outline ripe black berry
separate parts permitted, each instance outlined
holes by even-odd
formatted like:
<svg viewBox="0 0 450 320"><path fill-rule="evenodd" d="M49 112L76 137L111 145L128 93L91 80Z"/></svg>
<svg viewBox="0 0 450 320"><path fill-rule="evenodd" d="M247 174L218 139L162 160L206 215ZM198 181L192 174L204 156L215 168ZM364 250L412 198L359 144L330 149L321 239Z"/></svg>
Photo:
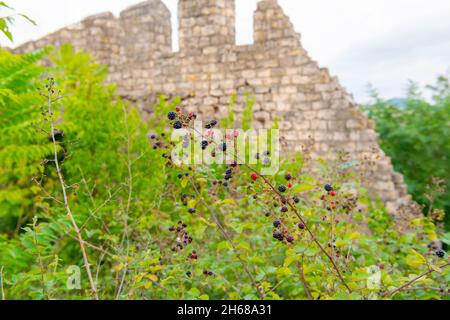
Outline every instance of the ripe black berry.
<svg viewBox="0 0 450 320"><path fill-rule="evenodd" d="M179 121L175 121L174 125L173 123L173 128L176 129L181 129L182 127L182 123Z"/></svg>
<svg viewBox="0 0 450 320"><path fill-rule="evenodd" d="M283 193L286 192L287 189L286 188L284 185L280 185L278 188L279 192Z"/></svg>
<svg viewBox="0 0 450 320"><path fill-rule="evenodd" d="M176 118L176 113L172 111L168 113L168 119L171 120L175 120Z"/></svg>
<svg viewBox="0 0 450 320"><path fill-rule="evenodd" d="M288 208L286 206L282 206L281 211L282 212L284 213L288 211Z"/></svg>
<svg viewBox="0 0 450 320"><path fill-rule="evenodd" d="M295 203L299 203L300 201L301 200L297 197L293 197L295 198L293 199Z"/></svg>
<svg viewBox="0 0 450 320"><path fill-rule="evenodd" d="M232 169L227 169L225 173L227 175L231 175L232 173Z"/></svg>
<svg viewBox="0 0 450 320"><path fill-rule="evenodd" d="M445 252L442 250L437 250L439 251L435 251L437 252L435 253L437 257L442 258L445 256Z"/></svg>
<svg viewBox="0 0 450 320"><path fill-rule="evenodd" d="M226 181L221 184L225 187L228 187L228 183Z"/></svg>
<svg viewBox="0 0 450 320"><path fill-rule="evenodd" d="M189 208L188 211L188 213L193 214L197 211L196 210L192 208Z"/></svg>
<svg viewBox="0 0 450 320"><path fill-rule="evenodd" d="M332 191L333 189L333 188L330 184L326 184L324 187L324 189L328 192Z"/></svg>
<svg viewBox="0 0 450 320"><path fill-rule="evenodd" d="M288 243L292 243L294 241L294 237L291 235L290 235L286 237L286 239Z"/></svg>
<svg viewBox="0 0 450 320"><path fill-rule="evenodd" d="M276 231L273 233L273 237L278 240L281 241L285 238L284 237L283 234L278 231Z"/></svg>
<svg viewBox="0 0 450 320"><path fill-rule="evenodd" d="M180 179L183 177L183 173L182 175L181 173L176 176Z"/></svg>
<svg viewBox="0 0 450 320"><path fill-rule="evenodd" d="M208 141L204 140L201 142L202 149L205 150L206 149L208 145Z"/></svg>
<svg viewBox="0 0 450 320"><path fill-rule="evenodd" d="M286 174L285 177L286 180L289 181L292 179L292 175L290 174Z"/></svg>
<svg viewBox="0 0 450 320"><path fill-rule="evenodd" d="M277 228L281 225L281 221L280 220L276 220L273 222L273 226L276 228Z"/></svg>
<svg viewBox="0 0 450 320"><path fill-rule="evenodd" d="M222 145L222 150L224 153L227 149L227 145L228 144L224 143Z"/></svg>
<svg viewBox="0 0 450 320"><path fill-rule="evenodd" d="M303 230L305 227L306 226L302 223L299 223L298 226L299 229Z"/></svg>

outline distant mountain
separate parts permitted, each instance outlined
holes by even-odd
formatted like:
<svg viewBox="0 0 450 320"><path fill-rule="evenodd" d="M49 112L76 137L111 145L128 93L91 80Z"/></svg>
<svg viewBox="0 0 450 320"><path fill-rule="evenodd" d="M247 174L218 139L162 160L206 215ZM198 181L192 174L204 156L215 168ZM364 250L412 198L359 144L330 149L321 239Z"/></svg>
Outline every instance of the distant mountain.
<svg viewBox="0 0 450 320"><path fill-rule="evenodd" d="M407 105L407 99L403 98L393 98L386 101L387 103L401 108L405 108Z"/></svg>

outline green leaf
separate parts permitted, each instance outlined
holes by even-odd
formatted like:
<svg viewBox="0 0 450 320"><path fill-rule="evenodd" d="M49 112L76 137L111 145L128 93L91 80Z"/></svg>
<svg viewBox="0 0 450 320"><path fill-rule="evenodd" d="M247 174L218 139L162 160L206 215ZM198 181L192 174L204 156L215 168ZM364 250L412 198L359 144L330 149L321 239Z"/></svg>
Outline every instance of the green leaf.
<svg viewBox="0 0 450 320"><path fill-rule="evenodd" d="M427 264L427 261L425 257L424 257L419 253L413 249L412 249L410 254L406 257L406 261L409 266L416 267Z"/></svg>

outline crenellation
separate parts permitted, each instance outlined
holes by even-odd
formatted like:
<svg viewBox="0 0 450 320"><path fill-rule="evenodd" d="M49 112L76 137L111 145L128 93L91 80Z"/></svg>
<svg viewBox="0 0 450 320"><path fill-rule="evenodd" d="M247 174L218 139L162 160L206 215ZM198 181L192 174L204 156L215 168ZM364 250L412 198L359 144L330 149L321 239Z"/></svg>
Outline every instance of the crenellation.
<svg viewBox="0 0 450 320"><path fill-rule="evenodd" d="M249 92L255 96L254 115L254 128L271 127L274 119L278 118L286 152L302 150L302 146L312 138L316 141L311 153L315 157L335 160L337 151L346 151L352 159L358 161L363 183L368 189L374 191L391 209L410 201L403 177L395 172L389 159L378 146L378 137L374 130L374 123L363 114L351 95L341 86L337 77L331 76L328 68L321 68L316 61L312 60L301 44L300 37L276 0L260 0L254 15L254 45L235 45L235 0L179 0L179 52L172 52L172 41L171 14L161 0L149 0L124 10L118 18L109 13L91 16L77 24L64 28L37 41L27 43L17 48L16 52L32 51L50 44L57 45L71 43L78 50L82 49L91 52L98 61L110 67L109 81L116 83L120 94L138 105L142 110L151 112L153 104L159 94L182 97L182 107L190 111L196 111L202 119L225 116L229 109L230 95L237 95L235 111L238 116L243 111L245 104L244 93ZM378 159L375 170L369 168L367 161L373 158Z"/></svg>

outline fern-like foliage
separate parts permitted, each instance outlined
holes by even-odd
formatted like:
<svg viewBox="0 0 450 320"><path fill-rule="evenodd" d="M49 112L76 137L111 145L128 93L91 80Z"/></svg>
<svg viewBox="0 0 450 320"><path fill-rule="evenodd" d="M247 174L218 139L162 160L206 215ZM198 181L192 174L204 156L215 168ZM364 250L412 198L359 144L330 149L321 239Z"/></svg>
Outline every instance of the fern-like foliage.
<svg viewBox="0 0 450 320"><path fill-rule="evenodd" d="M52 146L45 132L40 129L39 123L42 119L40 107L42 100L37 89L37 83L44 69L37 63L47 53L46 49L38 52L24 55L15 55L7 51L0 51L0 230L11 230L13 225L21 225L20 220L31 214L28 210L30 204L35 200L35 196L39 190L31 180L38 177L43 171L42 160L51 154Z"/></svg>

